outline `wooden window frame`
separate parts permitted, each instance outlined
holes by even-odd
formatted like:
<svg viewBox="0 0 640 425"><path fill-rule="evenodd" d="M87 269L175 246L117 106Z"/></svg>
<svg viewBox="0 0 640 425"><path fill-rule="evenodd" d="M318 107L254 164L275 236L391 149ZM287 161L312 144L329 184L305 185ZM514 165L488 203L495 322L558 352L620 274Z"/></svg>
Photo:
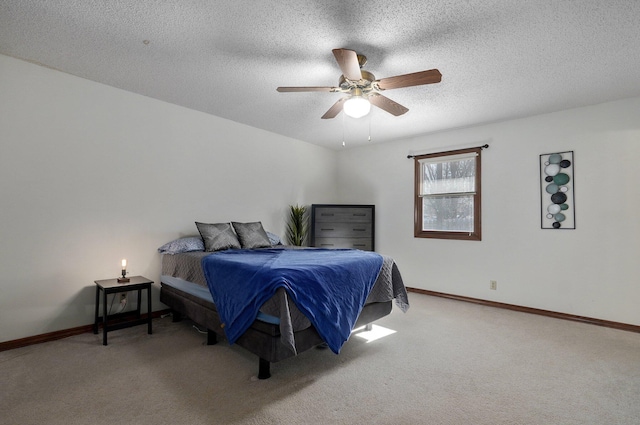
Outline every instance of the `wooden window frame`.
<svg viewBox="0 0 640 425"><path fill-rule="evenodd" d="M451 239L458 240L466 240L481 241L482 234L481 229L481 157L482 147L477 147L414 156L414 165L415 169L414 176L414 237L419 238ZM448 231L426 230L422 230L423 214L423 201L420 195L421 175L421 170L420 159L443 157L476 152L475 194L473 196L474 207L473 205L474 217L473 232Z"/></svg>

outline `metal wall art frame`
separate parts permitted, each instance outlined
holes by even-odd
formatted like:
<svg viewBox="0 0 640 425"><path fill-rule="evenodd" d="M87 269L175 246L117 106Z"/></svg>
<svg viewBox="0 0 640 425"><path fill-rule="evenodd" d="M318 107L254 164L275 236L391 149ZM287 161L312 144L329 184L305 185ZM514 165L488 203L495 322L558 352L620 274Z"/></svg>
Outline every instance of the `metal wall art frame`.
<svg viewBox="0 0 640 425"><path fill-rule="evenodd" d="M573 151L566 151L540 155L540 173L541 185L540 189L541 197L541 229L575 229L574 165Z"/></svg>

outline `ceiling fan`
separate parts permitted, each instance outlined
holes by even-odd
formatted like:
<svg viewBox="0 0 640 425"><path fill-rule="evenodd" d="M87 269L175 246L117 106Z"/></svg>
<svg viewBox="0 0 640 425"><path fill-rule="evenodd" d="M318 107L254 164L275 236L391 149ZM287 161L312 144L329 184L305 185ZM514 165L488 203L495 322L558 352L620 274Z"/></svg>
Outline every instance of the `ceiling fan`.
<svg viewBox="0 0 640 425"><path fill-rule="evenodd" d="M441 81L442 74L436 69L395 76L376 80L374 74L361 69L367 62L366 56L357 54L355 51L347 49L333 49L332 51L343 74L340 76L338 87L278 87L277 92L337 92L349 94L349 96L339 99L321 118L330 119L338 115L340 111L344 109L345 114L357 118L368 114L372 104L395 116L401 115L407 112L407 108L382 95L381 92L385 90L437 83Z"/></svg>

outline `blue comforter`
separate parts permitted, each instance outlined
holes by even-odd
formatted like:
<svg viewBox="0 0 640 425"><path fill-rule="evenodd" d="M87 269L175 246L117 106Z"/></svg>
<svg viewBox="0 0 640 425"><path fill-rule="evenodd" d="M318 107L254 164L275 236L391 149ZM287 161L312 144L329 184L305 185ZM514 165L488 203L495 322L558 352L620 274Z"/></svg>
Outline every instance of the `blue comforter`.
<svg viewBox="0 0 640 425"><path fill-rule="evenodd" d="M262 249L258 250L229 250L215 253L202 259L202 267L210 291L223 324L228 341L231 345L247 330L255 319L262 304L274 295L278 288L283 286L301 312L306 315L333 352L338 353L348 338L380 271L383 261L382 257L375 253L356 250L296 249Z"/></svg>

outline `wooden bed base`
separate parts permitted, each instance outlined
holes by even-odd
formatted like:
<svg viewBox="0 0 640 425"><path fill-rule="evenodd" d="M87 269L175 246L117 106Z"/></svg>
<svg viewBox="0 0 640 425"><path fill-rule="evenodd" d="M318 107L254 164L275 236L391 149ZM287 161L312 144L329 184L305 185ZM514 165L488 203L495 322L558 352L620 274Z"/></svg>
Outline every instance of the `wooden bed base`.
<svg viewBox="0 0 640 425"><path fill-rule="evenodd" d="M217 335L224 337L224 332L221 326L221 321L213 303L194 296L167 285L161 283L160 301L171 308L174 322L186 317L207 330L208 334L207 343L211 345L217 343ZM296 355L281 343L280 326L256 320L251 326L236 342L236 344L259 356L258 379L266 379L270 377L270 364ZM360 327L368 324L389 314L392 308L392 301L373 303L365 305L354 327ZM295 343L297 352L300 353L324 343L313 326L295 333Z"/></svg>

